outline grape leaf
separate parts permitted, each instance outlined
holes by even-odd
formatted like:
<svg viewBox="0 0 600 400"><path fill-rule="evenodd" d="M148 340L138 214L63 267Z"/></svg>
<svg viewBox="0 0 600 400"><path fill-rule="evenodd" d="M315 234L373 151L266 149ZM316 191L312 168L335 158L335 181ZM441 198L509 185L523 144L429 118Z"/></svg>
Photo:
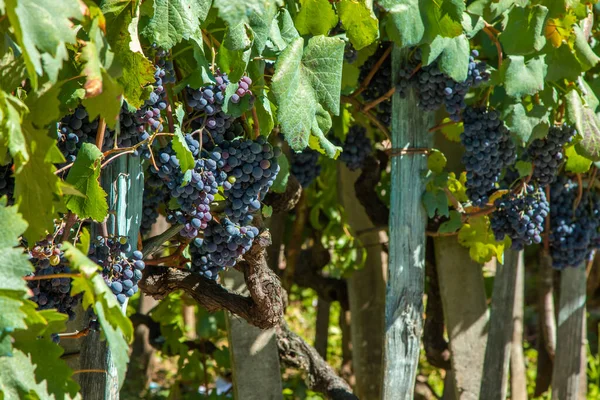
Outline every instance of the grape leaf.
<svg viewBox="0 0 600 400"><path fill-rule="evenodd" d="M83 293L82 304L85 310L91 306L97 316L111 353L118 375L119 387L123 385L127 364L129 360L127 343L131 341L133 336L133 326L120 307L115 296L107 285L103 277L95 270L99 267L90 260L76 248L66 241L63 248L73 270L82 272L82 276L73 278L71 295Z"/></svg>
<svg viewBox="0 0 600 400"><path fill-rule="evenodd" d="M29 160L29 154L21 126L23 114L26 110L26 106L17 98L0 90L0 141L5 141L10 153L18 167Z"/></svg>
<svg viewBox="0 0 600 400"><path fill-rule="evenodd" d="M346 31L348 38L353 45L354 49L359 50L374 42L379 37L379 27L378 20L372 9L372 2L365 0L343 0L337 4L337 9L341 21Z"/></svg>
<svg viewBox="0 0 600 400"><path fill-rule="evenodd" d="M503 242L496 242L493 232L491 230L488 216L480 216L478 217L470 218L459 231L458 238L459 243L463 246L469 248L469 253L472 259L479 263L484 263L489 261L495 256L501 264L503 262L503 257L504 249L510 244L510 240L507 236Z"/></svg>
<svg viewBox="0 0 600 400"><path fill-rule="evenodd" d="M261 212L262 212L263 217L267 218L271 217L273 213L273 209L271 206L267 205L263 205Z"/></svg>
<svg viewBox="0 0 600 400"><path fill-rule="evenodd" d="M463 0L442 0L441 13L442 17L447 15L453 20L458 22L462 22L463 16L464 11L465 12L466 8L465 4Z"/></svg>
<svg viewBox="0 0 600 400"><path fill-rule="evenodd" d="M45 384L36 382L36 377L34 373L35 369L30 358L19 350L15 350L13 354L9 357L3 357L2 366L0 369L0 386L4 399L26 399L33 398L46 399L53 398L46 390ZM31 395L35 392L35 396Z"/></svg>
<svg viewBox="0 0 600 400"><path fill-rule="evenodd" d="M547 81L558 81L562 79L567 79L571 81L575 81L582 71L581 65L567 44L565 44L556 49L547 50L546 60L548 68L546 78Z"/></svg>
<svg viewBox="0 0 600 400"><path fill-rule="evenodd" d="M578 25L574 25L573 29L575 34L575 42L573 47L575 56L579 62L581 66L583 71L586 71L597 65L600 59L594 52L590 46L586 37L582 29Z"/></svg>
<svg viewBox="0 0 600 400"><path fill-rule="evenodd" d="M156 44L156 46L165 50L169 50L182 40L187 39L193 36L199 36L200 25L206 18L211 5L211 0L153 0L153 13L150 17L148 22L141 32L150 42Z"/></svg>
<svg viewBox="0 0 600 400"><path fill-rule="evenodd" d="M524 144L529 143L532 139L546 137L550 124L550 114L548 108L541 105L533 105L529 111L523 103L514 103L506 106L503 111L503 118L507 127L510 131L512 135L516 136Z"/></svg>
<svg viewBox="0 0 600 400"><path fill-rule="evenodd" d="M131 106L138 108L147 100L148 94L144 87L149 84L154 83L154 75L155 69L152 64L142 53L137 32L139 2L133 1L124 3L120 1L108 1L101 4L107 21L111 28L107 32L107 38L112 50L115 54L116 60L122 68L122 75L116 80L122 85L125 97Z"/></svg>
<svg viewBox="0 0 600 400"><path fill-rule="evenodd" d="M30 158L15 174L15 197L20 213L29 224L24 236L31 242L35 242L54 227L54 219L59 217L57 211L61 201L60 179L54 173L56 169L52 163L57 162L65 162L56 146L56 140L49 137L46 131L36 129L27 120L22 126L26 141L30 146L29 152ZM56 153L61 157L55 158Z"/></svg>
<svg viewBox="0 0 600 400"><path fill-rule="evenodd" d="M462 215L457 211L453 210L449 212L449 218L450 219L440 224L438 231L440 233L452 233L457 231L462 225Z"/></svg>
<svg viewBox="0 0 600 400"><path fill-rule="evenodd" d="M436 173L441 173L447 164L447 160L444 154L440 151L434 148L429 154L427 159L427 163L428 169Z"/></svg>
<svg viewBox="0 0 600 400"><path fill-rule="evenodd" d="M572 35L573 31L572 27L577 21L576 17L572 15L567 15L562 18L549 18L544 29L544 34L553 47L558 48L563 44L563 41L567 42Z"/></svg>
<svg viewBox="0 0 600 400"><path fill-rule="evenodd" d="M76 244L77 249L78 249L84 254L88 254L90 246L90 231L85 227L81 229L78 239L79 238L78 242Z"/></svg>
<svg viewBox="0 0 600 400"><path fill-rule="evenodd" d="M448 200L446 195L444 191L435 188L434 190L427 190L423 195L423 204L427 212L429 218L433 218L437 214L441 216L449 216Z"/></svg>
<svg viewBox="0 0 600 400"><path fill-rule="evenodd" d="M179 126L176 125L172 143L173 148L180 163L181 169L184 173L189 170L193 170L195 166L195 162L194 157L191 151L188 146Z"/></svg>
<svg viewBox="0 0 600 400"><path fill-rule="evenodd" d="M533 170L533 166L531 162L521 161L517 161L515 165L515 167L519 174L519 178L523 178L531 175Z"/></svg>
<svg viewBox="0 0 600 400"><path fill-rule="evenodd" d="M341 72L343 60L344 43L341 39L318 36L310 39L305 49L303 38L298 38L285 49L277 60L275 73L272 83L272 89L277 101L278 111L278 119L287 140L293 150L300 151L306 147L319 110L317 104L321 105L336 115L339 113L339 106L341 83Z"/></svg>
<svg viewBox="0 0 600 400"><path fill-rule="evenodd" d="M378 3L388 14L384 22L385 27L388 34L392 40L402 47L409 47L419 44L423 38L425 31L425 25L422 20L418 0L382 0Z"/></svg>
<svg viewBox="0 0 600 400"><path fill-rule="evenodd" d="M505 90L508 95L515 98L519 98L525 95L532 95L544 89L544 78L546 74L547 67L545 63L545 55L530 58L526 63L523 56L509 56L502 65L501 72L504 83Z"/></svg>
<svg viewBox="0 0 600 400"><path fill-rule="evenodd" d="M312 130L312 134L309 138L309 147L336 160L340 153L341 155L342 148L334 145L326 138L325 133L330 131L332 124L331 116L323 108L320 104L318 104L316 117L313 123Z"/></svg>
<svg viewBox="0 0 600 400"><path fill-rule="evenodd" d="M94 97L84 99L82 102L88 112L90 121L99 116L105 119L107 127L114 128L118 120L121 107L122 93L122 89L115 79L108 74L105 70L102 70L102 93Z"/></svg>
<svg viewBox="0 0 600 400"><path fill-rule="evenodd" d="M79 390L79 385L72 379L73 371L69 368L64 360L60 358L64 352L63 348L51 340L50 334L64 331L68 316L60 313L55 310L44 310L37 313L36 318L30 318L27 322L27 329L15 333L14 347L22 351L31 358L32 364L36 365L36 379L41 382L46 380L48 393L52 394L57 398L73 398Z"/></svg>
<svg viewBox="0 0 600 400"><path fill-rule="evenodd" d="M577 148L577 153L593 161L600 161L600 120L593 110L588 107L587 104L584 105L580 96L576 89L571 89L565 97L567 106L566 111L567 120L572 124L574 124L579 134L582 138L580 142L576 144Z"/></svg>
<svg viewBox="0 0 600 400"><path fill-rule="evenodd" d="M218 55L218 63L222 70L228 74L230 81L235 82L242 77L249 60L253 43L253 31L246 29L246 25L241 23L234 26L230 26L225 36Z"/></svg>
<svg viewBox="0 0 600 400"><path fill-rule="evenodd" d="M326 35L338 22L338 18L331 4L328 0L300 0L301 7L295 19L295 24L296 28L301 35L306 35L310 34L314 36L321 35Z"/></svg>
<svg viewBox="0 0 600 400"><path fill-rule="evenodd" d="M218 15L231 26L241 23L250 24L250 16L255 13L261 16L267 12L265 7L271 7L272 5L263 0L247 0L243 1L221 0L214 0L213 4L219 11Z"/></svg>
<svg viewBox="0 0 600 400"><path fill-rule="evenodd" d="M469 42L465 34L460 36L449 38L438 36L429 44L424 47L423 56L423 64L428 65L437 59L440 70L448 75L457 82L461 82L467 79L470 50Z"/></svg>
<svg viewBox="0 0 600 400"><path fill-rule="evenodd" d="M565 166L565 170L569 172L576 173L584 173L588 171L591 167L592 161L583 156L578 154L575 145L570 145L565 148L565 153L567 160Z"/></svg>
<svg viewBox="0 0 600 400"><path fill-rule="evenodd" d="M504 31L500 34L499 39L504 51L508 54L515 55L524 55L533 53L541 50L546 43L546 39L544 35L544 24L548 9L541 5L536 5L532 7L521 7L515 6L510 12L508 16L508 22Z"/></svg>
<svg viewBox="0 0 600 400"><path fill-rule="evenodd" d="M473 14L482 16L487 21L493 21L499 17L503 14L515 4L514 0L476 0L471 2L467 8L468 12Z"/></svg>
<svg viewBox="0 0 600 400"><path fill-rule="evenodd" d="M253 34L253 50L254 54L261 55L267 43L271 29L271 27L277 13L277 5L275 1L264 2L264 9L262 13L258 13L254 12L249 15L249 26Z"/></svg>
<svg viewBox="0 0 600 400"><path fill-rule="evenodd" d="M423 39L425 42L430 43L435 40L438 36L449 38L457 37L463 34L462 21L461 19L456 20L449 14L443 11L441 3L435 0L421 0L419 3L420 6L421 16L425 25L425 31ZM409 22L414 24L414 21Z"/></svg>
<svg viewBox="0 0 600 400"><path fill-rule="evenodd" d="M34 90L38 85L38 75L42 76L45 70L54 82L63 60L67 59L67 53L66 44L76 44L76 31L72 26L71 18L81 19L81 12L77 0L49 0L41 2L37 0L6 0L6 14L13 29L16 40L23 53L29 77Z"/></svg>
<svg viewBox="0 0 600 400"><path fill-rule="evenodd" d="M277 160L280 169L271 188L271 191L277 193L284 193L286 189L288 183L288 179L290 174L290 166L287 157L284 153L281 153Z"/></svg>
<svg viewBox="0 0 600 400"><path fill-rule="evenodd" d="M91 218L96 221L103 221L108 214L107 194L102 188L99 183L99 178L101 169L102 153L96 146L90 143L84 143L78 153L75 161L68 174L66 181L86 196L84 197L69 195L65 196L67 208L83 219Z"/></svg>

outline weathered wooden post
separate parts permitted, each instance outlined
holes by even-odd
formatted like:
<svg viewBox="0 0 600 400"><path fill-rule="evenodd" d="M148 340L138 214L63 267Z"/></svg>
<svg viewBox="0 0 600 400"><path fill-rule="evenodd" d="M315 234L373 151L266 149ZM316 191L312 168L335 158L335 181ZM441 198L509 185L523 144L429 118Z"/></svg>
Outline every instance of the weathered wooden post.
<svg viewBox="0 0 600 400"><path fill-rule="evenodd" d="M434 123L433 114L424 112L418 108L415 93L411 91L404 100L396 93L393 97L391 184L389 254L386 297L383 386L383 399L387 400L412 399L418 364L423 321L423 303L426 241L425 230L427 216L421 202L425 186L423 171L427 169L427 160L423 150L432 147L432 135L427 131ZM408 49L402 50L395 45L392 52L393 82L395 86L402 61L408 54Z"/></svg>

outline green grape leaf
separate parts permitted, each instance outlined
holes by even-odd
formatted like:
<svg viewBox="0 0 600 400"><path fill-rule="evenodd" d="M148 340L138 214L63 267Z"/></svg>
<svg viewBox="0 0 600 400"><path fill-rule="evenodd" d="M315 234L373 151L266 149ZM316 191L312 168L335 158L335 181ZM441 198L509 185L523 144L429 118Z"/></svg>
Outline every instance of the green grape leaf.
<svg viewBox="0 0 600 400"><path fill-rule="evenodd" d="M465 81L467 77L470 51L469 41L465 35L449 38L438 36L429 44L424 47L423 56L423 64L428 65L437 59L440 70L458 82Z"/></svg>
<svg viewBox="0 0 600 400"><path fill-rule="evenodd" d="M428 169L436 173L441 173L447 164L447 160L444 154L440 151L434 148L429 154L427 159L427 163Z"/></svg>
<svg viewBox="0 0 600 400"><path fill-rule="evenodd" d="M128 362L128 343L133 339L133 326L120 307L115 296L102 277L96 270L97 266L76 248L66 241L62 246L73 271L82 271L83 275L72 279L72 295L83 293L82 306L86 309L92 306L109 346L118 375L119 387L123 384Z"/></svg>
<svg viewBox="0 0 600 400"><path fill-rule="evenodd" d="M338 22L338 18L331 4L328 0L300 0L301 7L295 19L295 24L296 28L301 35L307 35L309 34L314 36L321 35L326 35Z"/></svg>
<svg viewBox="0 0 600 400"><path fill-rule="evenodd" d="M588 171L591 167L592 161L585 157L577 153L576 145L570 145L565 148L565 154L567 158L565 166L565 170L569 172L576 173L584 173Z"/></svg>
<svg viewBox="0 0 600 400"><path fill-rule="evenodd" d="M523 56L509 56L502 65L501 69L501 73L506 92L510 97L519 98L525 95L532 95L544 89L544 79L547 67L545 63L545 55L530 58L526 63Z"/></svg>
<svg viewBox="0 0 600 400"><path fill-rule="evenodd" d="M450 141L460 143L460 134L464 131L464 127L462 122L456 123L452 121L448 118L445 118L440 124L442 125L448 123L450 124L443 126L440 130L445 137Z"/></svg>
<svg viewBox="0 0 600 400"><path fill-rule="evenodd" d="M193 170L195 166L195 162L194 157L186 142L185 138L182 133L180 126L176 126L172 142L173 149L180 163L181 170L184 174L189 170Z"/></svg>
<svg viewBox="0 0 600 400"><path fill-rule="evenodd" d="M203 43L201 39L192 37L189 41L184 43L191 45L193 57L178 57L178 68L188 73L189 75L177 84L173 89L177 92L181 91L187 84L193 88L198 88L209 82L214 82L214 77L210 69L210 64L204 52ZM174 51L178 51L181 44L174 49ZM181 50L182 55L186 53L184 50Z"/></svg>
<svg viewBox="0 0 600 400"><path fill-rule="evenodd" d="M15 91L20 85L26 73L26 67L24 58L22 57L15 58L12 52L6 52L0 61L0 68L3 72L0 76L0 87L8 93Z"/></svg>
<svg viewBox="0 0 600 400"><path fill-rule="evenodd" d="M280 169L271 188L271 191L277 193L284 193L287 186L290 173L290 166L287 157L284 153L281 153L277 160Z"/></svg>
<svg viewBox="0 0 600 400"><path fill-rule="evenodd" d="M437 189L431 190L427 190L423 195L423 203L427 212L429 218L433 218L436 214L442 216L449 216L448 200L445 192L436 188Z"/></svg>
<svg viewBox="0 0 600 400"><path fill-rule="evenodd" d="M455 232L461 228L462 224L462 215L457 211L453 210L449 212L449 219L441 224L440 225L438 231L440 233L451 233Z"/></svg>
<svg viewBox="0 0 600 400"><path fill-rule="evenodd" d="M287 9L281 9L278 14L276 19L273 19L267 44L268 48L276 53L280 52L286 48L288 44L295 40L299 35L296 29L292 18Z"/></svg>
<svg viewBox="0 0 600 400"><path fill-rule="evenodd" d="M273 213L273 209L271 206L267 205L263 205L262 208L262 213L263 217L268 218L270 218L271 217Z"/></svg>
<svg viewBox="0 0 600 400"><path fill-rule="evenodd" d="M139 20L137 16L140 2L111 2L104 2L102 7L107 23L110 27L107 31L107 39L115 55L116 60L122 68L122 74L117 80L123 88L125 97L130 105L139 109L148 98L148 91L144 89L146 85L154 83L154 75L155 69L152 63L144 56L139 41L137 29ZM110 7L113 5L121 7Z"/></svg>
<svg viewBox="0 0 600 400"><path fill-rule="evenodd" d="M105 119L107 127L114 128L118 120L121 107L122 94L123 94L122 88L115 79L108 74L105 70L102 70L102 90L100 94L96 96L84 99L82 102L88 112L90 121L99 116Z"/></svg>
<svg viewBox="0 0 600 400"><path fill-rule="evenodd" d="M19 350L15 350L10 357L2 357L3 361L0 371L0 385L4 399L48 399L53 397L47 392L45 384L41 382L37 384L34 372L36 368L29 357Z"/></svg>
<svg viewBox="0 0 600 400"><path fill-rule="evenodd" d="M533 166L531 162L521 161L517 161L515 165L515 167L519 174L519 177L522 178L527 177L531 175L533 170Z"/></svg>
<svg viewBox="0 0 600 400"><path fill-rule="evenodd" d="M32 243L37 241L49 231L53 229L54 219L59 217L57 208L61 201L60 179L53 173L57 170L52 163L65 161L56 145L56 139L52 139L45 130L36 130L28 120L22 127L27 143L31 145L29 150L30 160L15 172L15 200L19 207L19 212L29 224L24 236ZM58 159L54 155L61 155Z"/></svg>
<svg viewBox="0 0 600 400"><path fill-rule="evenodd" d="M500 0L496 1L488 0L476 0L471 2L467 8L468 12L477 15L481 16L487 21L493 21L499 17L503 14L515 4L515 0Z"/></svg>
<svg viewBox="0 0 600 400"><path fill-rule="evenodd" d="M25 162L29 160L29 154L23 132L21 126L23 115L26 110L26 105L19 99L0 90L0 141L6 141L6 145L18 168Z"/></svg>
<svg viewBox="0 0 600 400"><path fill-rule="evenodd" d="M253 83L251 87L253 94L255 98L254 105L261 135L268 136L275 126L274 112L272 108L272 104L268 97L265 89L266 85L264 76L265 62L262 60L258 60L249 64L247 71Z"/></svg>
<svg viewBox="0 0 600 400"><path fill-rule="evenodd" d="M574 25L573 28L575 35L575 42L573 47L575 56L581 66L583 71L586 71L597 65L600 59L594 52L589 44L584 32L578 25Z"/></svg>
<svg viewBox="0 0 600 400"><path fill-rule="evenodd" d="M48 0L41 3L37 0L6 0L6 14L13 29L16 40L23 54L27 68L29 78L34 89L38 87L38 75L42 76L45 70L53 82L57 81L57 73L63 62L68 57L66 44L76 44L76 31L73 27L70 19L81 19L81 11L77 0Z"/></svg>
<svg viewBox="0 0 600 400"><path fill-rule="evenodd" d="M464 0L442 0L441 13L442 17L449 16L452 20L456 21L461 22L463 18L463 14L466 10L466 6Z"/></svg>
<svg viewBox="0 0 600 400"><path fill-rule="evenodd" d="M32 320L27 320L27 329L16 332L15 337L14 347L25 353L31 358L32 364L36 365L36 379L41 382L46 380L48 393L60 398L73 398L79 392L79 385L72 379L73 371L67 365L65 361L60 358L64 352L63 348L52 341L50 334L65 331L68 315L59 313L55 310L43 310Z"/></svg>
<svg viewBox="0 0 600 400"><path fill-rule="evenodd" d="M231 82L236 82L242 77L250 58L254 35L252 31L246 28L245 24L240 23L234 26L230 26L224 38L223 43L219 51L218 58L218 63L224 72L228 73Z"/></svg>
<svg viewBox="0 0 600 400"><path fill-rule="evenodd" d="M76 242L76 247L80 252L84 254L88 254L91 240L89 228L83 227L80 232L78 239L79 239L77 243Z"/></svg>
<svg viewBox="0 0 600 400"><path fill-rule="evenodd" d="M582 138L580 142L576 144L577 149L577 153L593 161L600 161L600 120L593 110L584 104L579 94L576 89L571 89L565 97L566 103L566 112L567 120L576 127L577 131Z"/></svg>
<svg viewBox="0 0 600 400"><path fill-rule="evenodd" d="M532 7L521 7L515 6L510 12L508 16L508 22L504 31L500 34L499 39L503 49L507 54L514 55L526 55L539 51L544 47L546 40L544 33L544 25L548 9L541 5L536 5Z"/></svg>
<svg viewBox="0 0 600 400"><path fill-rule="evenodd" d="M503 111L503 118L507 127L510 131L512 135L516 136L523 144L525 144L536 138L542 138L546 136L550 125L550 114L548 108L541 105L535 105L528 110L523 103L514 103L505 107Z"/></svg>
<svg viewBox="0 0 600 400"><path fill-rule="evenodd" d="M277 116L286 139L294 151L299 151L305 148L308 144L311 131L315 125L315 121L320 110L319 104L338 116L341 84L341 72L343 60L344 43L341 39L318 36L310 39L305 49L303 38L298 38L285 49L277 60L275 74L272 81L272 89L277 101L278 111Z"/></svg>
<svg viewBox="0 0 600 400"><path fill-rule="evenodd" d="M466 194L466 185L465 187L466 179L466 172L462 173L457 180L455 173L448 173L448 179L446 185L447 187L457 200L461 203L467 202L469 200Z"/></svg>
<svg viewBox="0 0 600 400"><path fill-rule="evenodd" d="M379 29L378 20L372 9L372 2L365 0L343 0L337 4L337 9L341 21L346 31L348 38L356 50L359 50L374 42L379 37Z"/></svg>
<svg viewBox="0 0 600 400"><path fill-rule="evenodd" d="M496 242L493 232L491 230L488 216L480 216L478 217L470 218L459 231L458 238L459 243L463 246L469 248L470 257L475 261L479 263L484 263L489 261L495 256L501 264L503 260L504 249L510 245L510 240L507 236L502 242Z"/></svg>
<svg viewBox="0 0 600 400"><path fill-rule="evenodd" d="M399 45L403 47L409 47L419 44L423 38L425 31L425 25L421 17L421 13L418 0L382 0L377 3L388 13L383 23L386 28L387 33L390 38Z"/></svg>
<svg viewBox="0 0 600 400"><path fill-rule="evenodd" d="M439 36L450 38L456 37L463 34L462 19L454 19L453 15L446 12L443 7L445 5L435 0L421 0L419 3L422 17L425 27L424 42L431 43ZM414 21L409 22L414 24Z"/></svg>
<svg viewBox="0 0 600 400"><path fill-rule="evenodd" d="M142 30L141 34L158 47L167 50L169 50L182 40L187 39L193 36L199 36L200 25L207 17L211 4L211 0L153 0L153 11L146 26Z"/></svg>
<svg viewBox="0 0 600 400"><path fill-rule="evenodd" d="M565 44L556 49L552 48L547 51L546 60L548 70L546 78L547 81L558 81L564 79L575 81L582 71L581 65L567 44Z"/></svg>
<svg viewBox="0 0 600 400"><path fill-rule="evenodd" d="M108 214L107 194L102 188L99 183L99 178L101 170L102 153L94 144L88 143L84 143L78 153L74 164L69 171L66 181L86 197L67 195L65 198L67 208L83 219L91 218L96 221L103 221Z"/></svg>
<svg viewBox="0 0 600 400"><path fill-rule="evenodd" d="M271 29L272 23L275 19L277 12L277 5L275 1L264 2L264 9L262 13L252 12L249 16L249 27L251 28L253 35L253 48L254 54L261 55L267 43Z"/></svg>
<svg viewBox="0 0 600 400"><path fill-rule="evenodd" d="M316 117L313 122L312 133L309 139L309 147L336 160L340 153L341 155L342 148L333 144L326 138L325 133L330 131L332 124L331 116L323 108L320 104L318 104Z"/></svg>

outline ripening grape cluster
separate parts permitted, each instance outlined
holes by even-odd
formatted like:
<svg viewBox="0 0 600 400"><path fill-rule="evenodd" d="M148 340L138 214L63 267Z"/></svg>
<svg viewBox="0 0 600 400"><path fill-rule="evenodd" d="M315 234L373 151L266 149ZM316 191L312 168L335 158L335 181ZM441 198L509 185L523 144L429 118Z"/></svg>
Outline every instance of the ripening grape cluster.
<svg viewBox="0 0 600 400"><path fill-rule="evenodd" d="M476 59L479 55L475 49L470 54L466 80L457 82L442 72L436 60L427 66L422 66L422 58L421 49L416 49L411 57L399 72L399 80L396 91L404 98L412 87L418 94L418 106L425 111L435 111L444 105L452 121L460 121L461 113L466 106L464 99L470 88L479 86L480 84L489 80L490 74L486 71L487 65L483 62L477 62Z"/></svg>
<svg viewBox="0 0 600 400"><path fill-rule="evenodd" d="M319 175L321 171L321 167L318 163L319 158L319 154L317 151L310 149L306 149L298 153L292 152L290 162L290 171L296 178L302 187L305 188L309 186Z"/></svg>
<svg viewBox="0 0 600 400"><path fill-rule="evenodd" d="M579 196L578 184L561 175L550 187L550 226L551 230L549 238L550 250L552 258L553 267L560 269L580 266L582 262L589 260L594 249L598 248L600 236L598 230L600 226L600 200L595 192L584 192L579 200L579 204L575 204Z"/></svg>
<svg viewBox="0 0 600 400"><path fill-rule="evenodd" d="M464 125L464 131L461 135L461 141L465 149L462 162L465 166L467 179L466 184L468 198L477 206L485 205L489 201L489 196L495 189L503 169L513 164L516 156L514 143L512 141L508 130L501 119L498 111L481 108L469 108L465 109L463 117Z"/></svg>
<svg viewBox="0 0 600 400"><path fill-rule="evenodd" d="M372 145L370 139L367 137L365 128L354 124L349 130L345 140L342 146L343 150L339 157L340 160L345 163L350 170L356 170L362 168L365 158L372 153Z"/></svg>
<svg viewBox="0 0 600 400"><path fill-rule="evenodd" d="M526 156L533 164L532 180L543 186L545 186L553 182L560 167L564 159L563 145L571 142L577 131L565 124L559 127L551 127L548 132L547 136L543 139L535 139L528 148Z"/></svg>
<svg viewBox="0 0 600 400"><path fill-rule="evenodd" d="M163 127L161 121L161 111L166 109L167 105L166 94L166 89L164 88L163 81L166 75L165 69L161 68L160 66L156 66L154 76L155 82L152 86L153 89L148 98L139 110L137 110L135 114L138 124L145 125L147 124L152 132L162 131Z"/></svg>
<svg viewBox="0 0 600 400"><path fill-rule="evenodd" d="M95 143L95 139L99 123L98 118L90 122L88 113L83 106L78 106L73 113L63 117L59 124L57 133L58 137L58 146L66 160L67 164L75 161L77 152L81 147L83 143Z"/></svg>
<svg viewBox="0 0 600 400"><path fill-rule="evenodd" d="M550 211L550 207L543 189L532 185L526 184L520 193L509 192L495 201L496 210L492 214L490 220L492 229L497 240L502 241L506 235L512 239L512 248L518 250L523 249L525 245L537 244L541 243L545 219Z"/></svg>
<svg viewBox="0 0 600 400"><path fill-rule="evenodd" d="M34 295L30 299L37 303L41 310L56 308L60 312L68 315L71 320L75 314L74 310L83 295L80 294L72 297L70 294L71 290L71 278L65 277L57 278L29 281L28 285ZM30 261L35 269L34 273L29 276L37 276L52 275L66 273L71 273L70 268L61 248L61 244L55 244L53 235L48 235L45 239L37 243L30 249L27 252Z"/></svg>
<svg viewBox="0 0 600 400"><path fill-rule="evenodd" d="M392 66L391 59L391 55L388 55L372 78L365 90L361 94L365 102L370 102L379 98L389 91L391 87ZM381 45L374 54L366 60L360 68L359 82L363 82L375 65L381 59L387 48ZM388 126L391 124L391 114L392 108L391 99L387 99L376 106L377 116L382 123Z"/></svg>
<svg viewBox="0 0 600 400"><path fill-rule="evenodd" d="M127 298L133 296L138 290L137 282L141 279L145 264L142 260L143 257L140 251L133 251L131 257L127 257L125 253L131 252L131 244L129 244L126 237L111 236L107 237L98 236L92 241L88 255L90 259L102 267L102 274L106 283L112 290L120 304L124 304Z"/></svg>

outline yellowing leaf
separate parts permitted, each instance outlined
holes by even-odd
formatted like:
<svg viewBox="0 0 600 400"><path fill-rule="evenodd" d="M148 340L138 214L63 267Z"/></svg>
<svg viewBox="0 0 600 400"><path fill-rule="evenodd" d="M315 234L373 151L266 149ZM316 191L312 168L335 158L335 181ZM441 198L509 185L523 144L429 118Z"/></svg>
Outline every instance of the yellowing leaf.
<svg viewBox="0 0 600 400"><path fill-rule="evenodd" d="M501 242L496 242L493 232L491 230L489 219L486 215L470 218L459 231L458 238L460 244L465 247L469 248L470 257L475 261L479 263L484 263L490 261L493 257L497 258L499 262L503 263L503 255L505 247L510 244L510 239L508 238Z"/></svg>

